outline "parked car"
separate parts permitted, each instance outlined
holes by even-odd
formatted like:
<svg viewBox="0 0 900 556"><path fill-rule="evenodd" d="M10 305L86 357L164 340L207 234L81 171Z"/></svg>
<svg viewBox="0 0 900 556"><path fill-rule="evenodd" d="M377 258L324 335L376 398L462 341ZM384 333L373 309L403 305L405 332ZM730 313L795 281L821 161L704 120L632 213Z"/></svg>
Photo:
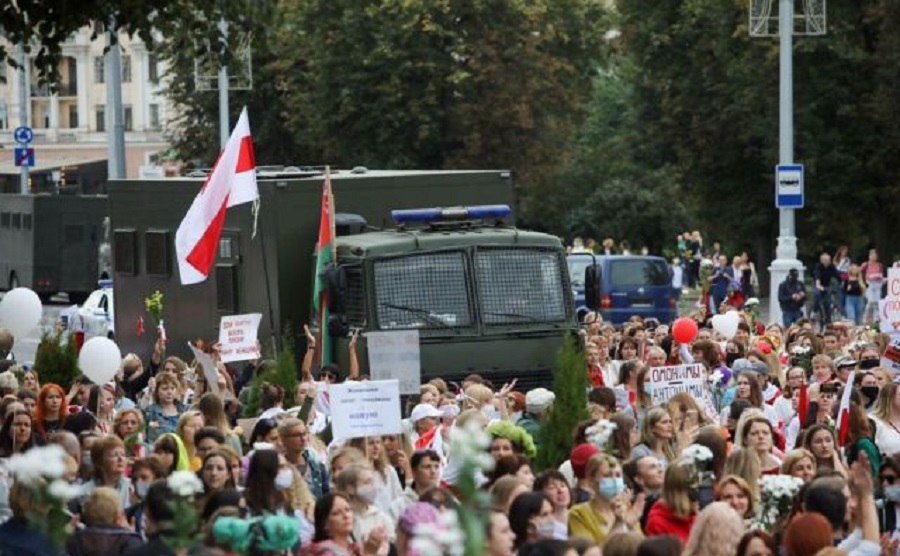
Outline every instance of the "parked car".
<svg viewBox="0 0 900 556"><path fill-rule="evenodd" d="M98 280L98 289L92 292L80 307L75 305L61 312L60 316L64 329L70 332L84 332L86 339L99 336L103 336L111 339L115 338L115 328L113 294L112 280Z"/></svg>
<svg viewBox="0 0 900 556"><path fill-rule="evenodd" d="M589 253L576 253L567 257L577 316L580 322L589 311L585 302L585 271L593 264L600 275L600 312L604 321L619 324L626 322L631 315L639 315L645 318L655 318L664 323L671 323L676 317L680 291L672 286L672 273L665 259L657 256L639 256L625 255L595 256Z"/></svg>

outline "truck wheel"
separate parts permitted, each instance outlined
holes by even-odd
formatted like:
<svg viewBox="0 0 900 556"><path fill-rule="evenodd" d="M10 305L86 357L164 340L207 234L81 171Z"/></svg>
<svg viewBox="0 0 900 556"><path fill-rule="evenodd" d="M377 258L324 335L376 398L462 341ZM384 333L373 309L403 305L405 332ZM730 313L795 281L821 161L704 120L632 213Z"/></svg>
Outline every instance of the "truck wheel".
<svg viewBox="0 0 900 556"><path fill-rule="evenodd" d="M12 272L9 279L8 286L8 290L11 290L19 287L19 281L16 273Z"/></svg>

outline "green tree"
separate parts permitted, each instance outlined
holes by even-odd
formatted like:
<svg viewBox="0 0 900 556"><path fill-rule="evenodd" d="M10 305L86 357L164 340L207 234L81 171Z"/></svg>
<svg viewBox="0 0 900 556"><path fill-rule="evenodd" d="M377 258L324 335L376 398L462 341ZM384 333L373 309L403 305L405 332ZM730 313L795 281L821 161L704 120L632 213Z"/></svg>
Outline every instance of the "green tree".
<svg viewBox="0 0 900 556"><path fill-rule="evenodd" d="M73 335L69 335L64 341L61 333L53 334L49 332L44 332L36 352L34 367L38 372L42 383L54 383L60 385L64 390L68 390L74 380L80 373L78 366L78 354Z"/></svg>
<svg viewBox="0 0 900 556"><path fill-rule="evenodd" d="M568 336L556 357L554 373L553 390L556 395L550 414L539 430L540 442L540 449L535 460L536 469L555 469L568 458L573 446L572 432L578 423L589 418L587 410L587 392L590 386L587 375L584 357L578 346L578 339L574 336Z"/></svg>

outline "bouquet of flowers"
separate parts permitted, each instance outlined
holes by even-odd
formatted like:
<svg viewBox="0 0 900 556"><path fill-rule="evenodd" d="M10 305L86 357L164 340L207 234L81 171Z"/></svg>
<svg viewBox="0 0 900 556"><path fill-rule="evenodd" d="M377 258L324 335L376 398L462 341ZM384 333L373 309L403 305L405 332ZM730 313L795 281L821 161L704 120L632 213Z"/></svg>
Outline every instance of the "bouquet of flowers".
<svg viewBox="0 0 900 556"><path fill-rule="evenodd" d="M812 365L811 360L813 355L811 347L802 345L796 345L791 348L790 353L791 355L790 362L792 366L798 366L804 368L808 378L812 373Z"/></svg>
<svg viewBox="0 0 900 556"><path fill-rule="evenodd" d="M197 545L199 538L200 519L194 501L196 495L201 494L204 489L202 481L193 471L176 471L167 478L167 485L172 492L174 498L171 502L173 512L175 517L172 526L173 535L167 541L174 552Z"/></svg>
<svg viewBox="0 0 900 556"><path fill-rule="evenodd" d="M787 475L767 475L761 477L759 481L760 495L760 506L756 516L751 521L751 528L761 529L771 533L782 521L788 517L791 511L795 497L803 484L801 479Z"/></svg>
<svg viewBox="0 0 900 556"><path fill-rule="evenodd" d="M722 411L722 403L725 393L726 387L723 383L724 376L719 369L715 369L712 373L708 374L707 378L709 390L711 395L712 408L718 416Z"/></svg>
<svg viewBox="0 0 900 556"><path fill-rule="evenodd" d="M157 290L150 296L144 299L146 311L154 320L157 325L162 321L163 303L163 294Z"/></svg>
<svg viewBox="0 0 900 556"><path fill-rule="evenodd" d="M29 512L26 517L29 527L46 535L53 544L61 550L70 532L71 516L67 509L67 502L83 495L83 489L79 486L70 484L63 479L67 471L66 454L61 446L53 444L45 446L33 448L24 453L14 455L8 460L7 470L14 479L13 489L25 489L31 502Z"/></svg>
<svg viewBox="0 0 900 556"><path fill-rule="evenodd" d="M714 485L716 478L710 466L713 460L713 453L708 447L698 444L692 444L682 451L681 458L692 465L696 471L695 484L698 488Z"/></svg>
<svg viewBox="0 0 900 556"><path fill-rule="evenodd" d="M612 434L617 428L616 424L607 420L599 420L585 431L588 442L592 443L602 451L607 452L607 444Z"/></svg>

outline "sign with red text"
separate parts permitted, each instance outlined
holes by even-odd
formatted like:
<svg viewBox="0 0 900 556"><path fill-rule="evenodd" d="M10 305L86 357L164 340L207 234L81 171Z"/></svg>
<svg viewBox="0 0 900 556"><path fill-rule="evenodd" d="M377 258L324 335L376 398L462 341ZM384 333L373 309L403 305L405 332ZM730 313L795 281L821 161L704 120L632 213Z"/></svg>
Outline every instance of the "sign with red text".
<svg viewBox="0 0 900 556"><path fill-rule="evenodd" d="M687 392L698 401L706 398L708 388L705 367L701 364L696 364L671 366L651 367L647 371L644 389L651 395L653 406L666 403L675 395L682 392Z"/></svg>
<svg viewBox="0 0 900 556"><path fill-rule="evenodd" d="M900 376L900 333L893 333L889 335L889 343L884 353L881 358L881 366L892 370L895 374L895 382Z"/></svg>
<svg viewBox="0 0 900 556"><path fill-rule="evenodd" d="M887 296L879 302L880 330L883 333L889 334L893 332L900 332L900 268L893 267L888 270L887 287Z"/></svg>
<svg viewBox="0 0 900 556"><path fill-rule="evenodd" d="M237 361L256 359L261 357L257 335L262 315L258 313L251 314L223 316L221 320L219 337L221 361L225 363Z"/></svg>

